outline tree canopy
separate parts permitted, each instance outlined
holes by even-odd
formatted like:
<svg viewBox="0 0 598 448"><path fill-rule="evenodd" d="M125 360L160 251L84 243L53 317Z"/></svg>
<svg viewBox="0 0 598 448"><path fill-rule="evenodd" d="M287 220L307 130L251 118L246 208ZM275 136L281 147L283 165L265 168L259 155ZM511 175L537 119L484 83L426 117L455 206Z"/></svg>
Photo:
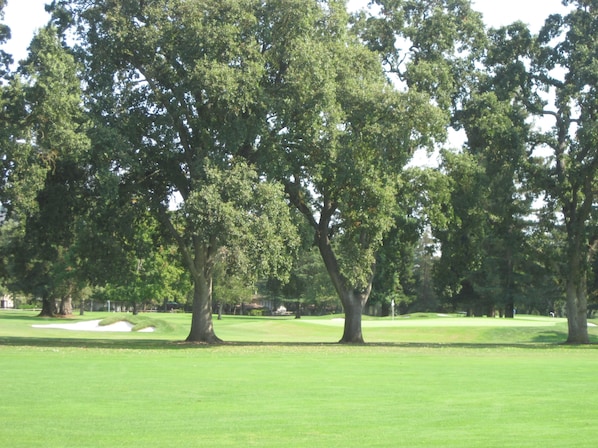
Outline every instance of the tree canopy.
<svg viewBox="0 0 598 448"><path fill-rule="evenodd" d="M55 15L60 26L75 24L80 44L78 53L85 66L87 105L94 119L94 143L109 162L105 167L119 178L120 192L149 210L175 240L194 285L193 318L188 341L217 342L212 323L212 280L215 264L223 252L241 268L254 267L256 272L285 274L288 257L296 240L282 188L260 176L244 156L256 149L264 116L260 86L265 66L256 35L259 25L259 1L188 1L173 0L164 2L98 1L57 1Z"/></svg>
<svg viewBox="0 0 598 448"><path fill-rule="evenodd" d="M566 245L562 270L565 281L569 330L568 343L588 343L587 324L587 290L588 272L596 253L597 242L595 232L596 179L598 171L598 101L596 64L598 48L598 4L594 1L581 1L565 0L564 4L574 6L567 15L551 15L537 37L531 75L539 91L538 96L547 91L554 95L553 105L544 99L533 111L536 115L551 117L553 123L550 129L538 136L538 142L551 150L551 157L546 163L540 186L546 193L547 200L553 203L562 215Z"/></svg>

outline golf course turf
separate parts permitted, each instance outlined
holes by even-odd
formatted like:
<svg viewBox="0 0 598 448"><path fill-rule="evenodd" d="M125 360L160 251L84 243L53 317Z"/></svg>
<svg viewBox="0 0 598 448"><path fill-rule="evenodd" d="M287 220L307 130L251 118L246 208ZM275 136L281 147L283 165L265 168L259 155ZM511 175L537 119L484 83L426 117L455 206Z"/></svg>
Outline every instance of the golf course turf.
<svg viewBox="0 0 598 448"><path fill-rule="evenodd" d="M70 319L39 319L31 312L3 310L0 314L0 419L0 446L13 447L355 447L594 447L598 436L597 376L598 368L598 345L568 346L560 343L566 339L566 320L535 316L518 316L513 320L426 315L396 318L364 318L363 329L367 345L338 345L343 326L339 316L295 319L227 316L215 323L216 333L228 343L212 346L182 343L189 329L190 314L150 314L138 316L92 313ZM111 321L145 319L143 326L154 325L156 332L96 332L32 327L36 325L77 322L107 318ZM598 342L597 327L588 328L593 342Z"/></svg>

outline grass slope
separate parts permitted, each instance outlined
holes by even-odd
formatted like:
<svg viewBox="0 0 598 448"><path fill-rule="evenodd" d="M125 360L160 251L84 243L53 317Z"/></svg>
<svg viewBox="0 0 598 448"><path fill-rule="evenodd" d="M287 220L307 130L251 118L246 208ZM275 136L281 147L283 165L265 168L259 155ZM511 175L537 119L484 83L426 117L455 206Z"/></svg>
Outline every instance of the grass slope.
<svg viewBox="0 0 598 448"><path fill-rule="evenodd" d="M165 321L171 330L152 333L90 333L30 328L41 321L26 313L0 313L0 369L2 373L0 447L169 447L173 446L338 447L473 447L477 446L530 447L594 446L598 411L595 405L595 377L598 366L597 346L569 347L551 342L566 333L566 322L521 316L513 321L455 318L374 319L363 322L368 346L341 346L331 343L340 337L343 322L329 319L289 319L229 318L214 322L219 336L234 343L216 346L181 344L189 328L189 316L181 314L150 316ZM98 319L106 316L94 313L84 319Z"/></svg>

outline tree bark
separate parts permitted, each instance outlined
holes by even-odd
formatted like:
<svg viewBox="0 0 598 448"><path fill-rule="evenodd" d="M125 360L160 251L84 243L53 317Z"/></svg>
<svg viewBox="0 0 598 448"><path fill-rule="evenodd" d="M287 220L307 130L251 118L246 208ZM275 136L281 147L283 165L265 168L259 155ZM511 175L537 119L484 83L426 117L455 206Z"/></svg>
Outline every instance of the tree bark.
<svg viewBox="0 0 598 448"><path fill-rule="evenodd" d="M285 182L285 189L291 201L306 218L315 231L314 239L335 290L343 306L345 317L344 331L339 343L364 343L362 332L362 314L372 288L374 265L370 273L368 283L362 290L356 289L346 277L342 274L341 269L332 246L331 239L332 230L331 221L336 211L336 205L325 198L322 210L319 213L319 221L317 221L311 209L304 201L297 183Z"/></svg>
<svg viewBox="0 0 598 448"><path fill-rule="evenodd" d="M56 305L54 299L47 297L43 297L42 300L42 309L38 317L55 317L56 313Z"/></svg>
<svg viewBox="0 0 598 448"><path fill-rule="evenodd" d="M514 302L510 298L507 302L506 306L505 304L504 317L507 318L513 318L515 317L514 308Z"/></svg>
<svg viewBox="0 0 598 448"><path fill-rule="evenodd" d="M569 262L569 269L567 277L566 298L566 303L568 327L568 335L567 344L589 344L589 337L587 329L587 308L586 277L582 270L580 256L579 254L571 254Z"/></svg>
<svg viewBox="0 0 598 448"><path fill-rule="evenodd" d="M190 332L186 340L188 342L198 342L211 344L223 342L216 335L214 331L212 316L213 267L213 249L216 245L216 239L212 238L210 243L206 244L197 236L192 237L192 251L188 247L187 242L171 222L166 213L162 213L161 218L176 241L183 255L183 259L193 280L194 290L192 309L192 319Z"/></svg>
<svg viewBox="0 0 598 448"><path fill-rule="evenodd" d="M72 315L73 310L72 301L72 297L69 295L61 297L61 301L60 304L59 315L64 316L68 316Z"/></svg>
<svg viewBox="0 0 598 448"><path fill-rule="evenodd" d="M340 343L355 344L363 344L364 342L362 331L362 318L363 308L367 300L362 294L351 293L347 293L342 300L345 315L344 330L343 335L339 342Z"/></svg>
<svg viewBox="0 0 598 448"><path fill-rule="evenodd" d="M203 274L194 276L194 291L192 315L191 329L186 341L189 342L198 342L211 344L223 342L216 335L214 330L212 316L212 278Z"/></svg>
<svg viewBox="0 0 598 448"><path fill-rule="evenodd" d="M586 270L592 254L587 239L588 229L585 223L590 217L594 201L594 184L595 172L590 176L581 176L581 183L575 174L576 170L568 167L567 156L568 142L567 138L570 121L566 114L556 115L557 127L558 145L555 149L556 161L556 170L558 182L562 189L558 196L563 200L562 211L564 217L567 236L566 299L566 304L568 327L568 344L589 344L589 338L587 330L587 277Z"/></svg>
<svg viewBox="0 0 598 448"><path fill-rule="evenodd" d="M506 288L507 298L505 306L505 318L515 318L515 313L514 311L515 305L513 297L514 281L514 262L512 252L510 248L507 250L506 265Z"/></svg>
<svg viewBox="0 0 598 448"><path fill-rule="evenodd" d="M341 273L339 265L326 232L319 232L317 236L318 247L328 273L330 277L343 306L345 316L344 331L339 343L358 344L363 344L364 342L362 331L362 313L371 291L372 284L371 280L374 276L370 276L370 282L364 291L360 292L351 287L347 279L345 279Z"/></svg>

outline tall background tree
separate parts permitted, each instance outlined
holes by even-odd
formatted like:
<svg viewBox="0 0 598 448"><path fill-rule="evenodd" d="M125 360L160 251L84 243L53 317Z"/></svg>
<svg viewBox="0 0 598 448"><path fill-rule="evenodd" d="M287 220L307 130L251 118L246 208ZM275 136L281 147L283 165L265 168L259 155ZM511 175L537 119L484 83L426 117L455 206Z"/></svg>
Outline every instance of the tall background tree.
<svg viewBox="0 0 598 448"><path fill-rule="evenodd" d="M538 116L548 117L553 121L549 131L538 136L538 142L549 148L551 155L546 164L543 176L538 176L541 188L545 190L548 207L559 212L552 218L562 223L565 237L564 262L561 267L565 285L569 343L588 343L587 322L587 289L588 275L597 247L595 228L596 182L598 166L598 102L597 98L598 73L596 66L598 47L598 3L593 0L564 0L564 4L573 7L567 15L550 15L537 38L537 46L530 73L539 90L538 97L546 91L554 95L554 103L546 100L543 107L532 103L532 111Z"/></svg>
<svg viewBox="0 0 598 448"><path fill-rule="evenodd" d="M361 317L372 288L377 254L385 237L395 224L399 175L415 149L430 144L443 134L442 117L430 103L427 95L414 91L400 93L387 78L381 67L379 54L367 48L353 32L343 1L326 2L286 2L287 8L271 10L264 40L271 42L268 48L269 130L260 143L262 165L269 175L283 182L290 200L311 226L313 237L345 313L344 331L340 343L363 343Z"/></svg>
<svg viewBox="0 0 598 448"><path fill-rule="evenodd" d="M5 84L7 75L10 69L10 64L13 58L1 48L11 38L11 31L9 27L3 23L4 17L4 9L6 5L6 0L0 0L0 145L2 148L0 163L0 251L4 252L4 249L11 240L8 229L5 225L8 221L7 210L3 204L6 200L4 196L9 166L6 161L7 155L4 149L11 139L11 127L6 112L8 107L10 107ZM5 287L6 280L8 276L6 256L3 255L0 264L0 294L4 295L8 291Z"/></svg>
<svg viewBox="0 0 598 448"><path fill-rule="evenodd" d="M63 47L55 28L49 26L40 30L31 43L29 57L19 69L19 74L12 77L7 89L10 93L10 107L4 109L12 129L6 137L7 154L3 160L5 164L3 198L11 218L20 230L11 241L8 254L12 260L12 277L18 289L42 299L42 316L52 316L57 310L62 314L71 314L71 298L78 288L76 257L72 251L82 189L85 182L85 157L88 146L86 131L87 120L82 108L80 83L77 66L72 55ZM60 309L55 308L55 301L60 300Z"/></svg>
<svg viewBox="0 0 598 448"><path fill-rule="evenodd" d="M311 26L314 32L294 43L301 28L280 27L288 45L274 53L276 59L272 66L277 68L275 91L285 97L272 117L274 144L282 166L278 169L294 204L306 217L314 229L315 240L345 311L345 327L341 342L362 342L361 314L372 289L378 251L391 230L402 224L398 205L401 201L400 176L407 162L418 148L432 149L435 143L444 139L450 108L459 90L459 78L473 66L466 53L473 50L482 28L480 18L469 6L469 2L448 2L374 1L379 8L373 15L362 11L350 29L358 33L358 39L348 31L343 4L329 1L330 18L320 23L335 24L325 32L319 31L317 23ZM407 249L406 228L395 231L395 244L403 239L401 246ZM396 292L400 290L395 271L387 273L396 278L385 282ZM299 73L304 86L294 79Z"/></svg>
<svg viewBox="0 0 598 448"><path fill-rule="evenodd" d="M525 240L533 197L529 183L530 171L528 167L528 143L530 135L529 114L525 106L532 91L526 69L532 36L522 23L498 30L490 30L483 51L479 51L480 67L464 82L467 86L460 95L458 107L454 112L453 126L464 131L466 140L461 154L444 153L444 169L453 182L450 205L452 209L452 223L435 232L442 244L442 257L438 272L439 286L453 298L457 298L471 313L493 315L496 307L508 317L513 317L516 297L520 297L524 289L523 275L526 249Z"/></svg>
<svg viewBox="0 0 598 448"><path fill-rule="evenodd" d="M4 17L4 9L6 6L6 0L0 0L0 46L6 43L11 37L11 32L10 27L3 23ZM11 55L7 53L2 49L0 47L0 78L4 78L10 69L10 65L13 59Z"/></svg>

